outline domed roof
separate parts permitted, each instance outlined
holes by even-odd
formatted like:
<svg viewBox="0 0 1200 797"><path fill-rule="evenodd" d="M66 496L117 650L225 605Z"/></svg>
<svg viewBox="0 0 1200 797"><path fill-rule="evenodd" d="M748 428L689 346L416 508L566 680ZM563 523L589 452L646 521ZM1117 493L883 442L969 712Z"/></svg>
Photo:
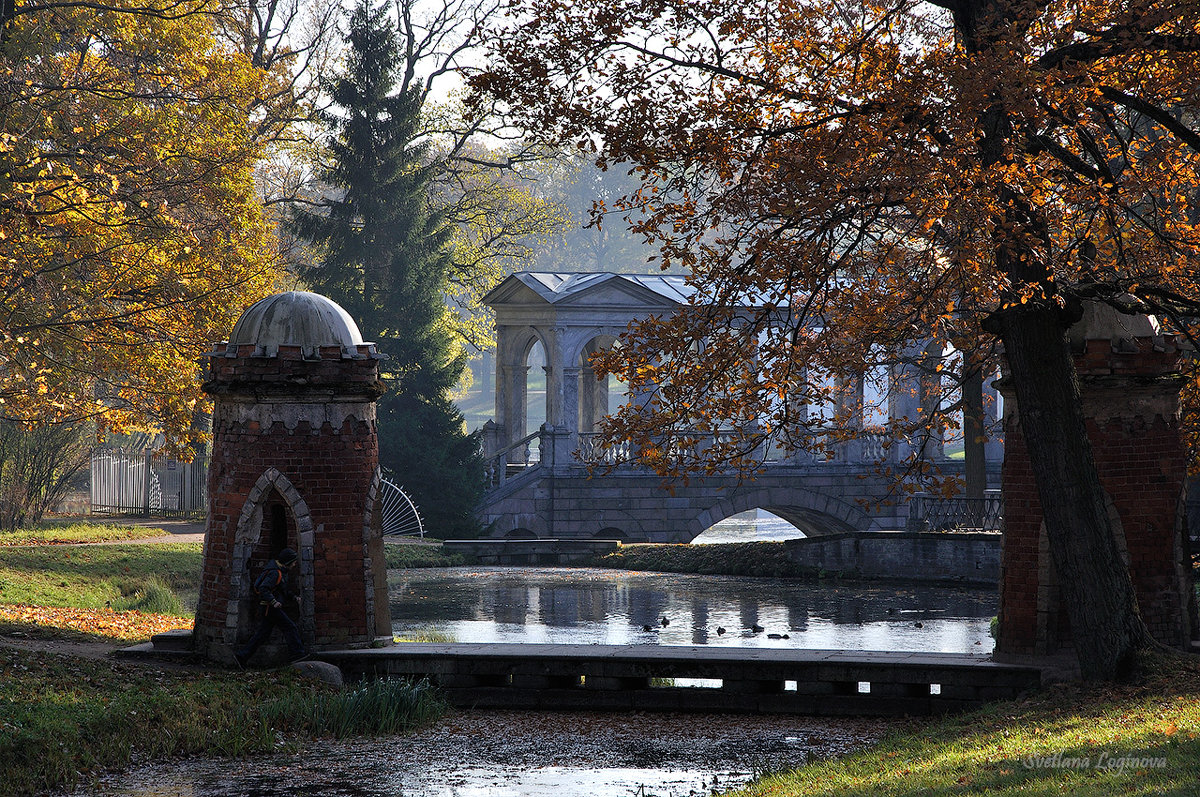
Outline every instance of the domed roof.
<svg viewBox="0 0 1200 797"><path fill-rule="evenodd" d="M230 346L254 345L259 356L276 356L281 345L300 346L305 356L318 356L318 348L326 346L339 346L345 354L353 356L364 342L356 323L344 309L329 298L311 292L291 291L270 296L255 303L243 313L233 328L228 341Z"/></svg>

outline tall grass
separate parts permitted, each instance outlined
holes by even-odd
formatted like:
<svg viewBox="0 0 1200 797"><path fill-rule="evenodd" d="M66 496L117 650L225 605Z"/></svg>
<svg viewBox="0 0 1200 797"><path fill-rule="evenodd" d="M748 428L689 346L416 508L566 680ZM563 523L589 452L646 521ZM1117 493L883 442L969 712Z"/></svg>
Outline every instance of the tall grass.
<svg viewBox="0 0 1200 797"><path fill-rule="evenodd" d="M384 546L387 569L396 569L444 567L462 566L465 562L464 557L460 554L447 554L440 545L433 545L409 543L396 543L390 542Z"/></svg>
<svg viewBox="0 0 1200 797"><path fill-rule="evenodd" d="M135 610L147 613L183 616L187 613L180 598L160 576L152 576L135 584L132 589L127 585L122 588L122 597L112 602L111 608L117 611Z"/></svg>
<svg viewBox="0 0 1200 797"><path fill-rule="evenodd" d="M151 760L183 755L243 755L275 751L304 738L407 732L438 717L446 707L429 685L386 680L342 690L302 679L289 670L265 673L160 670L127 664L0 648L0 797L44 793L56 787L76 783L101 770L128 766L134 759Z"/></svg>
<svg viewBox="0 0 1200 797"><path fill-rule="evenodd" d="M450 644L458 641L452 633L432 627L411 629L401 636L394 636L394 641L398 643L423 643Z"/></svg>
<svg viewBox="0 0 1200 797"><path fill-rule="evenodd" d="M338 739L359 735L403 733L436 719L446 710L446 703L427 681L413 682L405 680L386 679L367 682L338 692L311 693L297 692L259 707L256 712L271 726L315 736L331 736Z"/></svg>
<svg viewBox="0 0 1200 797"><path fill-rule="evenodd" d="M596 558L591 562L594 566L637 571L655 571L712 575L753 576L769 576L773 577L811 575L811 569L805 569L790 560L784 542L753 542L698 545L671 544L623 546L616 551Z"/></svg>

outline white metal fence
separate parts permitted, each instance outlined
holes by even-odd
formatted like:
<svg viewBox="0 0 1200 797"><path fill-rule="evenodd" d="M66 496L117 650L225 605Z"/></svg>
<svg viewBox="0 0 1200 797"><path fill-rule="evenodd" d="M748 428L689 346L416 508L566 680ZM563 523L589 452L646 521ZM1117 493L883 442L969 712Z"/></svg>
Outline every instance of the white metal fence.
<svg viewBox="0 0 1200 797"><path fill-rule="evenodd" d="M94 451L91 460L91 508L93 513L174 516L204 515L207 508L207 460L198 458L190 463L155 457L151 451L129 451L108 449Z"/></svg>

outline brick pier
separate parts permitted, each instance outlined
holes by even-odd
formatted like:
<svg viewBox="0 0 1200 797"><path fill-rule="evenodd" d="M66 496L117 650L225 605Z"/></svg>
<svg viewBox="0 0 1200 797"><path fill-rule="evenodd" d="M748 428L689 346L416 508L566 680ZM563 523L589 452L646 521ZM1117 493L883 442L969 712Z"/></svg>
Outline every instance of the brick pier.
<svg viewBox="0 0 1200 797"><path fill-rule="evenodd" d="M363 342L354 321L332 301L314 294L292 292L270 297L246 310L226 342L210 353L206 391L214 396L213 441L203 572L194 638L197 651L215 660L230 660L232 650L254 631L258 601L250 589L256 573L285 546L297 550L301 561L291 589L303 598L294 612L306 646L317 649L368 644L391 633L377 495L379 480L375 401L381 391L375 346ZM267 645L260 655L266 660L283 652Z"/></svg>

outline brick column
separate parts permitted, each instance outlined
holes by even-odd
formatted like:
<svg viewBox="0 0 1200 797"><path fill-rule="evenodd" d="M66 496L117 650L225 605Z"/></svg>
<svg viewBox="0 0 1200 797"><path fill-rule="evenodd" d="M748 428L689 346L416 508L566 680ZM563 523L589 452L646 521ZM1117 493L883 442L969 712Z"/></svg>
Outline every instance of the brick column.
<svg viewBox="0 0 1200 797"><path fill-rule="evenodd" d="M207 522L202 581L194 635L197 652L224 661L253 631L258 600L251 594L251 582L261 567L285 545L301 555L293 589L303 596L296 617L306 644L318 650L369 644L391 635L377 492L379 479L375 400L382 393L374 344L304 348L279 344L277 352L250 345L222 345L210 354L206 391L214 396L213 453L209 476L210 509ZM280 655L282 644L264 648L264 656Z"/></svg>
<svg viewBox="0 0 1200 797"><path fill-rule="evenodd" d="M1187 647L1195 632L1195 604L1182 508L1187 461L1179 423L1179 404L1181 347L1176 339L1159 335L1146 317L1134 320L1092 307L1071 335L1081 386L1083 412L1103 487L1110 497L1110 510L1118 529L1118 545L1128 563L1142 616L1156 639L1175 648ZM1002 654L1045 655L1072 648L1068 619L1061 603L1042 519L1042 511L1010 385L998 384L1004 395L1005 452L1002 477L1005 512L997 652Z"/></svg>

